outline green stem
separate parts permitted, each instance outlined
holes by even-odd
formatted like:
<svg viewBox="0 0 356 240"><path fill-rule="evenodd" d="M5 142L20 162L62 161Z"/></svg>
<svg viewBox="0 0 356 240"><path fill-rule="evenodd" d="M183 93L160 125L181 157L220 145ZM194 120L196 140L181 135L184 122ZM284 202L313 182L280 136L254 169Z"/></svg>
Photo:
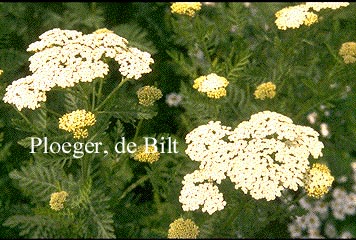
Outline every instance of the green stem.
<svg viewBox="0 0 356 240"><path fill-rule="evenodd" d="M99 103L100 98L101 100L102 92L103 83L104 79L102 77L99 81L99 87L97 95L97 99Z"/></svg>
<svg viewBox="0 0 356 240"><path fill-rule="evenodd" d="M148 179L150 178L148 177L150 176L146 175L142 177L134 183L127 188L122 194L118 200L118 201L122 200L125 196L138 186L140 185Z"/></svg>
<svg viewBox="0 0 356 240"><path fill-rule="evenodd" d="M138 134L143 122L143 119L140 119L138 125L137 125L135 134L133 140L133 142L135 142L138 136Z"/></svg>
<svg viewBox="0 0 356 240"><path fill-rule="evenodd" d="M96 111L100 110L111 97L118 91L123 84L129 80L128 78L124 78L115 88L99 105L99 106L96 107L95 110Z"/></svg>
<svg viewBox="0 0 356 240"><path fill-rule="evenodd" d="M93 82L92 87L92 104L91 108L92 112L94 111L95 107L95 96L96 98L95 93L96 93L95 88L96 85L95 82Z"/></svg>

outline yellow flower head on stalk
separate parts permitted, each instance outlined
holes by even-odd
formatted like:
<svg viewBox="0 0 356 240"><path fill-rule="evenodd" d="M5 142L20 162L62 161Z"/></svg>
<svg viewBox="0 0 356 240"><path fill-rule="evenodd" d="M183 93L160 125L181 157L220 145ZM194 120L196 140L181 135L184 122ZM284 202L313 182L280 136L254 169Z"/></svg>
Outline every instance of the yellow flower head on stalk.
<svg viewBox="0 0 356 240"><path fill-rule="evenodd" d="M173 2L171 6L171 12L183 15L187 15L191 17L193 17L194 16L196 12L200 10L202 5L200 2Z"/></svg>
<svg viewBox="0 0 356 240"><path fill-rule="evenodd" d="M259 99L264 100L265 98L269 98L271 99L275 97L276 93L276 85L271 82L266 82L268 83L263 83L259 85L256 89L254 93L256 99Z"/></svg>
<svg viewBox="0 0 356 240"><path fill-rule="evenodd" d="M0 74L1 76L3 72L4 71L0 69Z"/></svg>
<svg viewBox="0 0 356 240"><path fill-rule="evenodd" d="M339 51L339 55L343 57L345 63L348 64L356 62L356 42L346 42L344 43L343 43Z"/></svg>
<svg viewBox="0 0 356 240"><path fill-rule="evenodd" d="M139 104L143 105L144 106L152 106L154 103L155 102L160 99L163 95L160 89L157 88L153 86L145 86L138 89L137 94L139 102Z"/></svg>
<svg viewBox="0 0 356 240"><path fill-rule="evenodd" d="M318 12L322 9L326 9L329 8L334 10L339 8L341 7L345 7L349 5L349 2L306 2L306 6L309 8L311 8L316 11Z"/></svg>
<svg viewBox="0 0 356 240"><path fill-rule="evenodd" d="M209 98L213 98L217 99L226 96L226 91L225 87L229 84L228 80L224 77L219 76L214 73L212 73L206 76L201 76L194 80L193 88L198 90L199 92L206 93Z"/></svg>
<svg viewBox="0 0 356 240"><path fill-rule="evenodd" d="M74 86L80 82L91 82L95 79L99 78L103 78L109 73L109 66L104 59L110 58L114 59L119 65L119 71L121 75L129 79L140 79L143 74L151 72L150 64L154 62L149 53L129 46L127 40L106 29L100 29L90 34L84 34L81 32L73 30L63 30L56 28L46 32L39 36L40 40L30 44L27 51L35 53L29 58L30 64L29 68L33 74L17 80L7 87L3 100L8 103L13 104L20 110L24 108L34 109L40 107L40 102L46 101L46 92L55 87L65 88Z"/></svg>
<svg viewBox="0 0 356 240"><path fill-rule="evenodd" d="M326 165L318 163L316 163L307 171L304 182L305 186L304 187L307 193L307 195L316 198L320 198L328 192L334 180L334 178L331 174L330 170Z"/></svg>
<svg viewBox="0 0 356 240"><path fill-rule="evenodd" d="M66 191L62 191L60 192L56 192L51 194L50 205L51 209L58 211L64 208L64 201L65 203L67 196L68 198L68 193Z"/></svg>
<svg viewBox="0 0 356 240"><path fill-rule="evenodd" d="M70 113L68 113L59 118L59 129L62 129L69 132L73 133L73 137L77 139L83 138L87 138L88 134L88 132L87 127L92 126L94 125L96 121L95 116L94 114L85 110L77 110Z"/></svg>
<svg viewBox="0 0 356 240"><path fill-rule="evenodd" d="M182 218L178 218L173 222L169 225L168 236L168 238L178 238L193 239L197 238L197 237L199 233L199 228L191 219L187 219L185 220Z"/></svg>
<svg viewBox="0 0 356 240"><path fill-rule="evenodd" d="M142 162L146 162L151 163L156 162L160 157L160 152L158 152L156 148L153 146L139 145L136 150L132 155L135 161L136 160Z"/></svg>

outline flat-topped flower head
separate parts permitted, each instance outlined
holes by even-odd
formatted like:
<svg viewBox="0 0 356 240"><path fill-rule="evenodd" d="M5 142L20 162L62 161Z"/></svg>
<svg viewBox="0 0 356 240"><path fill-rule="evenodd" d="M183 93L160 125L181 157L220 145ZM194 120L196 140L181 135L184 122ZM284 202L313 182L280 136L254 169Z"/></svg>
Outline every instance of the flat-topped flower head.
<svg viewBox="0 0 356 240"><path fill-rule="evenodd" d="M136 161L152 163L158 161L160 157L160 152L153 146L139 145L136 150L132 155L132 156Z"/></svg>
<svg viewBox="0 0 356 240"><path fill-rule="evenodd" d="M298 28L302 25L303 25L308 13L308 7L307 7L303 4L300 5L292 6L284 8L275 13L276 18L275 22L279 30L286 30L287 28L291 28L293 29Z"/></svg>
<svg viewBox="0 0 356 240"><path fill-rule="evenodd" d="M281 196L282 191L289 189L296 191L300 186L304 186L303 180L306 172L309 168L309 156L316 158L322 155L323 143L318 140L319 133L312 128L294 124L290 118L276 112L264 111L253 115L248 121L243 121L234 129L224 126L218 121L199 126L186 135L187 148L185 152L192 160L200 162L199 169L185 176L183 182L183 187L180 193L179 201L181 202L184 211L192 211L201 208L210 214L223 209L226 203L216 184L220 184L223 179L229 177L236 189L241 189L245 194L249 194L256 199L265 199L269 201Z"/></svg>
<svg viewBox="0 0 356 240"><path fill-rule="evenodd" d="M271 99L275 97L276 93L276 85L271 82L266 82L268 83L263 83L259 85L256 89L254 93L256 99L259 99L264 100L265 98L269 98Z"/></svg>
<svg viewBox="0 0 356 240"><path fill-rule="evenodd" d="M195 223L195 222L190 219L183 220L185 219L181 218L178 218L173 222L169 225L168 236L168 238L178 238L178 239L182 238L189 239L196 239L199 233L199 228Z"/></svg>
<svg viewBox="0 0 356 240"><path fill-rule="evenodd" d="M94 114L85 110L77 110L70 113L68 113L59 118L59 129L62 129L69 132L73 133L73 137L77 139L83 138L87 138L88 136L88 130L87 128L94 125L96 121L95 116Z"/></svg>
<svg viewBox="0 0 356 240"><path fill-rule="evenodd" d="M345 7L349 5L349 2L307 2L305 3L306 7L311 8L314 10L318 12L322 9L327 9L327 8L335 10L341 7Z"/></svg>
<svg viewBox="0 0 356 240"><path fill-rule="evenodd" d="M84 34L78 31L72 30L63 30L56 28L43 33L40 37L40 40L30 44L27 51L35 53L29 58L30 64L29 69L33 74L13 82L7 90L4 97L4 101L8 103L13 104L20 110L24 108L34 109L40 106L39 102L46 101L45 93L55 87L65 88L74 86L80 82L91 82L95 79L99 78L103 78L109 73L109 66L105 60L107 58L113 58L119 65L119 71L122 76L131 79L140 79L142 75L152 71L150 66L154 61L149 53L140 50L129 46L127 40L106 29L100 29L90 34ZM31 95L29 104L26 104L22 99L27 98Z"/></svg>
<svg viewBox="0 0 356 240"><path fill-rule="evenodd" d="M200 92L204 93L210 98L218 99L219 98L226 96L226 90L225 88L229 83L227 79L218 75L214 73L212 73L206 76L201 76L194 80L193 88L198 90Z"/></svg>
<svg viewBox="0 0 356 240"><path fill-rule="evenodd" d="M311 154L315 158L323 155L321 151L324 146L318 139L319 133L312 128L293 124L291 119L281 114L268 111L264 111L251 116L250 120L242 122L238 126L229 137L229 140L241 147L233 159L232 167L227 174L235 185L235 188L241 188L244 193L249 192L253 198L258 199L264 198L269 201L281 196L281 192L285 189L297 190L299 186L303 186L304 174L309 167L309 163L308 159Z"/></svg>
<svg viewBox="0 0 356 240"><path fill-rule="evenodd" d="M339 55L343 57L345 63L348 64L356 62L356 42L346 42L344 43L343 43L339 51Z"/></svg>
<svg viewBox="0 0 356 240"><path fill-rule="evenodd" d="M137 94L138 99L140 104L144 106L151 106L158 100L163 96L161 90L153 86L145 86L138 89Z"/></svg>
<svg viewBox="0 0 356 240"><path fill-rule="evenodd" d="M51 194L50 205L51 209L58 211L64 208L64 201L65 203L67 196L68 198L68 193L66 191L62 191L60 192L56 192Z"/></svg>
<svg viewBox="0 0 356 240"><path fill-rule="evenodd" d="M202 5L200 2L173 2L171 6L171 12L183 15L187 15L191 17L193 17L194 16L196 12L200 10Z"/></svg>
<svg viewBox="0 0 356 240"><path fill-rule="evenodd" d="M305 186L304 187L309 197L310 196L316 198L320 198L328 192L334 180L334 178L331 174L330 170L326 165L318 163L315 163L306 173L304 181Z"/></svg>
<svg viewBox="0 0 356 240"><path fill-rule="evenodd" d="M11 85L7 86L5 95L3 98L3 102L13 104L20 112L24 108L32 109L33 110L39 107L41 102L45 102L47 98L46 97L45 91L40 90L35 87L36 80L42 76L31 75L14 81Z"/></svg>

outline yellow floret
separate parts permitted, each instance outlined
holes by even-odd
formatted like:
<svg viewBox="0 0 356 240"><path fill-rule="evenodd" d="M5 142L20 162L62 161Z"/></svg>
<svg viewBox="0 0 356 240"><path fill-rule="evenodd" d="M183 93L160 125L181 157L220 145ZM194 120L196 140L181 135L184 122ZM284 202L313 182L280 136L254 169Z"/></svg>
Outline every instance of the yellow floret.
<svg viewBox="0 0 356 240"><path fill-rule="evenodd" d="M190 219L188 219L184 220L183 218L179 218L170 224L168 232L168 238L189 238L189 239L193 238L197 238L197 237L199 233L199 229L197 225Z"/></svg>

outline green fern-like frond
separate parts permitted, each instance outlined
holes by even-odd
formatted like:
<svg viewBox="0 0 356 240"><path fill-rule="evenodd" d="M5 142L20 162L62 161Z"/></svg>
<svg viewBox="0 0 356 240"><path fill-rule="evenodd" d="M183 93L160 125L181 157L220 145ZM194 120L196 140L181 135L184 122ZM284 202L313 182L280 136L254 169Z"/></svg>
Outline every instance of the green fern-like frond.
<svg viewBox="0 0 356 240"><path fill-rule="evenodd" d="M38 201L49 201L51 193L55 192L59 190L60 184L66 177L63 169L59 169L51 166L45 167L39 164L35 163L27 166L22 166L20 170L15 170L10 173L10 178L18 181L19 186L24 193L31 196L33 200Z"/></svg>

